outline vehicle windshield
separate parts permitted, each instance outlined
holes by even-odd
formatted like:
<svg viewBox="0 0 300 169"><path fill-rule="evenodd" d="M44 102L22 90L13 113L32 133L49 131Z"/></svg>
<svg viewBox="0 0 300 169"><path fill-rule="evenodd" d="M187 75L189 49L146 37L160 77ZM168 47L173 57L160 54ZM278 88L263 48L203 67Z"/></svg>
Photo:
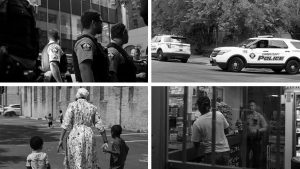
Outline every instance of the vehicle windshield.
<svg viewBox="0 0 300 169"><path fill-rule="evenodd" d="M255 41L257 40L255 39L248 39L244 41L237 46L239 47L243 47L247 48L250 47L251 44Z"/></svg>

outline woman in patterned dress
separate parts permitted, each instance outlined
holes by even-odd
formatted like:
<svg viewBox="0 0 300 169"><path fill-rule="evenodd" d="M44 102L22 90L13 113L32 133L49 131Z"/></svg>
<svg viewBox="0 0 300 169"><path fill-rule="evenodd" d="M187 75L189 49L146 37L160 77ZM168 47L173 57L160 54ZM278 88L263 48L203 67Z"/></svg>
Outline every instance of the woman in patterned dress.
<svg viewBox="0 0 300 169"><path fill-rule="evenodd" d="M96 106L91 104L86 100L89 94L87 90L83 88L79 88L77 92L76 97L76 101L69 104L61 127L63 128L58 146L58 150L63 147L63 141L65 134L68 129L72 129L71 130L67 139L66 152L65 163L66 169L100 169L99 158L97 155L97 149L101 148L97 147L95 134L92 128L95 128L99 130L102 136L104 143L102 148L107 149L108 147L107 139L102 121L100 114L97 110Z"/></svg>

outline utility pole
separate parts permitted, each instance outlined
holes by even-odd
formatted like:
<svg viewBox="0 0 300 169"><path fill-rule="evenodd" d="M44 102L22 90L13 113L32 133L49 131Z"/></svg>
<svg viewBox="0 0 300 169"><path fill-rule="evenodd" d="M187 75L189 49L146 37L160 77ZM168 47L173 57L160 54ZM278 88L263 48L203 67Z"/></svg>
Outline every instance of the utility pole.
<svg viewBox="0 0 300 169"><path fill-rule="evenodd" d="M123 88L124 87L120 86L120 99L119 112L119 124L121 127L122 119L121 121L122 118L122 114L121 116L122 112L122 96Z"/></svg>
<svg viewBox="0 0 300 169"><path fill-rule="evenodd" d="M129 23L128 25L127 12L126 6L128 5L129 1L127 0L119 0L119 3L121 6L122 22L128 29Z"/></svg>

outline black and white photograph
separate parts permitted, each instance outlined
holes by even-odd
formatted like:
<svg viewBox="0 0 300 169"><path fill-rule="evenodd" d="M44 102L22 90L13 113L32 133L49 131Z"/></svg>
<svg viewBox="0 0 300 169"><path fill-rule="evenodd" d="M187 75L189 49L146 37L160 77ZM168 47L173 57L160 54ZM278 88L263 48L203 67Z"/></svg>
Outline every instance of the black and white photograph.
<svg viewBox="0 0 300 169"><path fill-rule="evenodd" d="M300 86L294 86L195 86L153 86L152 92L152 169L196 169L200 168L211 169L238 169L242 168L265 169L295 169L300 167L300 97Z"/></svg>
<svg viewBox="0 0 300 169"><path fill-rule="evenodd" d="M152 82L299 82L300 50L300 0L184 0L152 0L151 54L152 62Z"/></svg>
<svg viewBox="0 0 300 169"><path fill-rule="evenodd" d="M122 86L118 87L110 86L105 87L97 86L73 87L75 86L25 86L23 87L11 86L0 87L0 169L20 169L22 168L33 169L106 169L111 168L128 169L132 168L143 169L148 169L148 87L128 87Z"/></svg>
<svg viewBox="0 0 300 169"><path fill-rule="evenodd" d="M0 0L0 82L72 82L148 82L148 62L147 58L148 36L148 1L142 0Z"/></svg>

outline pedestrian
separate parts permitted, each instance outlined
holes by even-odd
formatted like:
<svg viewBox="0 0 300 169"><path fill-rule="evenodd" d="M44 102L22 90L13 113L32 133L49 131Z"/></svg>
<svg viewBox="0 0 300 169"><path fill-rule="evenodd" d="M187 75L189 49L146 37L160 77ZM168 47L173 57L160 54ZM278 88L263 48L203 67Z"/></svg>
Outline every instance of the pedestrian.
<svg viewBox="0 0 300 169"><path fill-rule="evenodd" d="M204 155L203 159L204 163L211 164L212 147L212 112L209 110L211 109L210 100L207 96L200 96L197 101L198 109L201 114L201 116L193 123L192 128L192 135L191 140L194 144L194 147L198 150L202 150ZM216 129L215 142L216 140L215 147L215 163L218 165L228 165L229 158L230 156L229 152L230 150L227 138L226 138L224 130L228 129L229 125L226 119L222 113L217 111L216 114Z"/></svg>
<svg viewBox="0 0 300 169"><path fill-rule="evenodd" d="M61 109L60 111L59 117L60 121L61 125L63 122L63 114Z"/></svg>
<svg viewBox="0 0 300 169"><path fill-rule="evenodd" d="M32 150L32 152L27 156L26 165L27 169L51 169L50 164L48 160L48 156L46 153L42 152L43 146L43 140L41 137L37 136L32 136L30 140L30 146Z"/></svg>
<svg viewBox="0 0 300 169"><path fill-rule="evenodd" d="M246 126L247 134L247 155L246 153L247 161L247 167L254 168L261 168L264 163L262 160L263 148L264 150L263 139L264 135L267 131L268 125L263 115L260 113L256 111L256 103L254 100L250 100L249 103L249 109L243 111L242 116L241 114L241 119L237 121L238 124L242 124L242 126Z"/></svg>
<svg viewBox="0 0 300 169"><path fill-rule="evenodd" d="M59 152L60 148L63 148L63 141L67 130L70 129L67 140L65 159L65 164L66 169L100 169L100 164L99 157L100 153L96 153L99 148L97 145L96 134L93 129L98 129L102 137L104 143L102 148L107 149L108 147L108 143L106 135L105 130L100 113L97 111L97 107L88 102L87 99L89 92L84 88L79 88L76 95L77 101L70 103L65 114L62 126L62 130L57 150Z"/></svg>
<svg viewBox="0 0 300 169"><path fill-rule="evenodd" d="M60 70L60 63L61 59L64 54L59 44L59 35L57 30L56 30L53 29L48 31L48 43L44 48L42 52L41 61L41 69L44 73L44 81L47 82L62 82L62 76Z"/></svg>
<svg viewBox="0 0 300 169"><path fill-rule="evenodd" d="M137 69L136 74L141 74L137 76L136 77L136 81L139 82L147 82L148 65L147 60L148 59L141 59L141 53L139 48L137 47L136 47L131 50L131 56L133 57L133 61L136 68ZM139 76L141 75L143 74L143 76Z"/></svg>
<svg viewBox="0 0 300 169"><path fill-rule="evenodd" d="M36 22L34 16L34 9L29 0L0 0L0 24L1 22L0 31L0 82L31 82L35 81L38 76L37 60L39 53L39 47L38 30L36 26Z"/></svg>
<svg viewBox="0 0 300 169"><path fill-rule="evenodd" d="M51 114L49 112L48 117L45 116L46 120L47 119L48 123L48 127L51 128L53 127L53 118Z"/></svg>
<svg viewBox="0 0 300 169"><path fill-rule="evenodd" d="M128 43L128 32L124 24L120 23L116 24L111 27L111 36L112 42L107 45L108 51L108 55L110 63L109 70L111 81L116 82L136 82L136 78L145 76L145 74L136 74L137 70L133 62L133 59L129 55L122 47L124 44Z"/></svg>
<svg viewBox="0 0 300 169"><path fill-rule="evenodd" d="M111 129L111 134L113 141L112 140L112 145L110 149L105 149L102 151L109 153L110 153L110 169L124 169L124 167L127 156L129 149L125 142L120 136L122 133L122 127L119 125L113 125Z"/></svg>
<svg viewBox="0 0 300 169"><path fill-rule="evenodd" d="M74 46L73 55L73 59L74 69L76 77L76 81L81 82L108 82L109 78L109 71L108 73L109 65L109 61L107 55L104 49L94 36L102 33L102 21L101 17L99 13L95 11L86 11L81 17L81 22L83 30L81 35L77 39Z"/></svg>

